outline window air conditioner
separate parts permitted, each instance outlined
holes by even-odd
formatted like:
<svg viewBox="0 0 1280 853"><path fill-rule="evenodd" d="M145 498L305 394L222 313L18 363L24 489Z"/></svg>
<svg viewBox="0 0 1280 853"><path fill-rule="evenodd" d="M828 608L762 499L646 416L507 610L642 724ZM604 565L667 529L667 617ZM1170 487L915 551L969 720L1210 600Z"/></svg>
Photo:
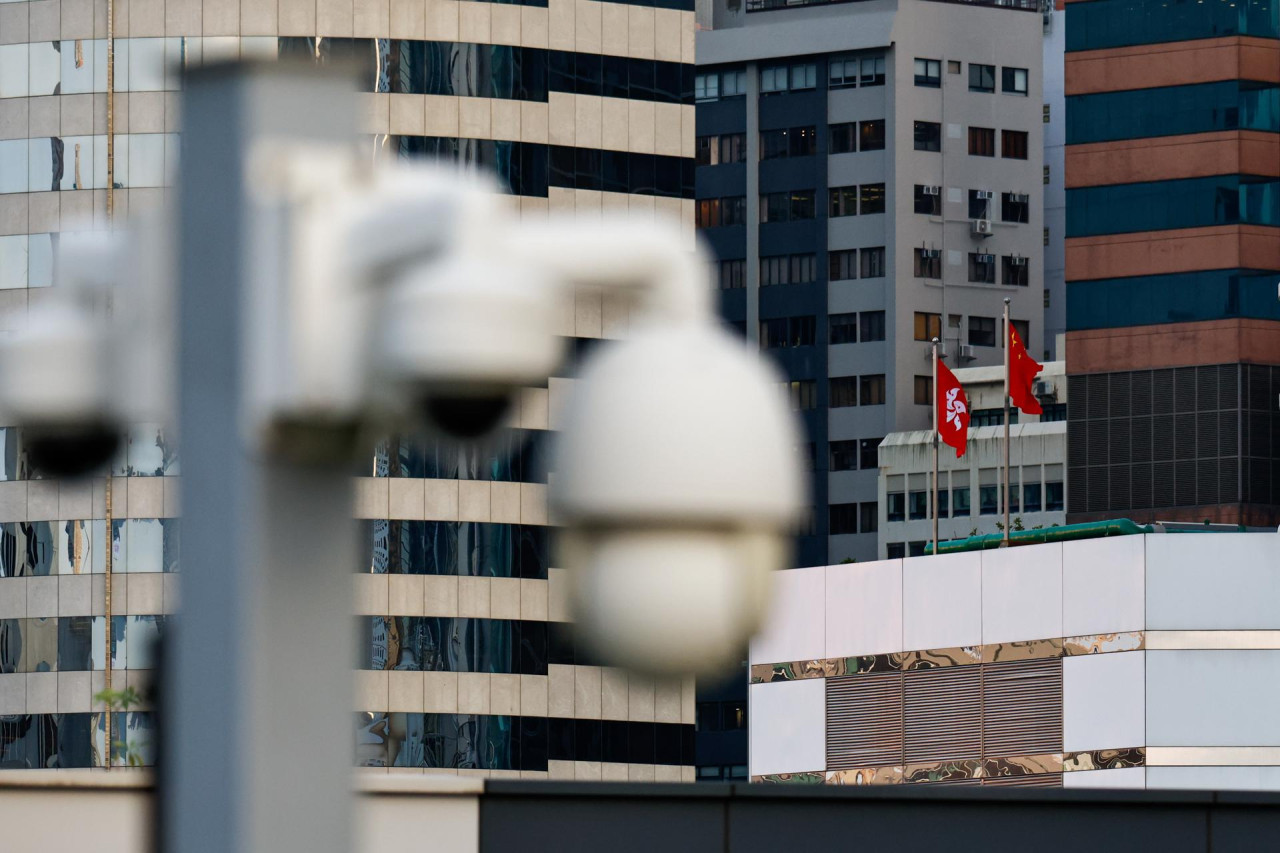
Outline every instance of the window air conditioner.
<svg viewBox="0 0 1280 853"><path fill-rule="evenodd" d="M1013 199L1016 203L1022 203L1024 204L1029 203L1029 194L1014 194Z"/></svg>
<svg viewBox="0 0 1280 853"><path fill-rule="evenodd" d="M1055 395L1054 388L1052 383L1046 380L1036 380L1033 385L1033 393L1038 397L1047 397Z"/></svg>
<svg viewBox="0 0 1280 853"><path fill-rule="evenodd" d="M995 257L993 254L977 254L977 261L981 263L994 263Z"/></svg>
<svg viewBox="0 0 1280 853"><path fill-rule="evenodd" d="M959 358L964 359L971 360L975 358L973 346L968 344L961 344L959 347Z"/></svg>
<svg viewBox="0 0 1280 853"><path fill-rule="evenodd" d="M992 225L991 220L985 219L972 220L971 227L973 236L990 236L992 233Z"/></svg>
<svg viewBox="0 0 1280 853"><path fill-rule="evenodd" d="M923 191L924 195L929 196L936 196L940 194L940 186L924 186Z"/></svg>
<svg viewBox="0 0 1280 853"><path fill-rule="evenodd" d="M1027 258L1020 256L1012 256L1010 260L1012 266L1025 266L1027 263Z"/></svg>
<svg viewBox="0 0 1280 853"><path fill-rule="evenodd" d="M994 197L992 191L984 190L977 190L976 193L976 197L981 200L990 200Z"/></svg>
<svg viewBox="0 0 1280 853"><path fill-rule="evenodd" d="M934 249L923 249L921 255L923 259L935 259L940 257L940 250Z"/></svg>

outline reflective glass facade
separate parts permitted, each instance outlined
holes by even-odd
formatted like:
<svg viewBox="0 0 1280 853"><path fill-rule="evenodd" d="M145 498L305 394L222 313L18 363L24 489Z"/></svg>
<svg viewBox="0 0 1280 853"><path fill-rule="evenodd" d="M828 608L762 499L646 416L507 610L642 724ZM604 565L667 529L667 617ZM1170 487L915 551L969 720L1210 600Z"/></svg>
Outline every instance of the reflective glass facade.
<svg viewBox="0 0 1280 853"><path fill-rule="evenodd" d="M57 714L29 714L0 716L0 769L47 769L104 767L106 754L105 713L61 713ZM130 752L146 766L154 763L154 718L150 712L118 712L112 714L113 742L111 753L112 766L127 766Z"/></svg>
<svg viewBox="0 0 1280 853"><path fill-rule="evenodd" d="M0 619L0 673L33 673L101 671L105 669L105 616L84 616ZM112 617L111 665L113 670L149 670L155 666L156 650L166 619L165 615L121 615Z"/></svg>
<svg viewBox="0 0 1280 853"><path fill-rule="evenodd" d="M550 528L538 525L416 520L379 520L364 521L363 541L368 549L359 570L376 574L400 574L547 579Z"/></svg>
<svg viewBox="0 0 1280 853"><path fill-rule="evenodd" d="M1174 274L1071 282L1068 286L1067 320L1071 329L1087 329L1224 319L1241 317L1280 320L1280 302L1276 297L1277 274L1248 270L1212 270Z"/></svg>
<svg viewBox="0 0 1280 853"><path fill-rule="evenodd" d="M102 574L105 570L105 520L87 520L0 522L0 577L36 577L54 575ZM114 573L144 573L173 572L178 570L180 543L180 520L172 518L160 519L113 519L111 547Z"/></svg>
<svg viewBox="0 0 1280 853"><path fill-rule="evenodd" d="M1071 96L1067 98L1067 144L1074 144L1242 129L1275 132L1280 132L1280 85L1231 80L1189 85Z"/></svg>
<svg viewBox="0 0 1280 853"><path fill-rule="evenodd" d="M1092 0L1073 4L1066 18L1066 51L1078 51L1239 35L1280 39L1280 0L1131 0Z"/></svg>
<svg viewBox="0 0 1280 853"><path fill-rule="evenodd" d="M1067 237L1072 237L1239 224L1280 226L1280 180L1227 175L1199 178L1067 189Z"/></svg>
<svg viewBox="0 0 1280 853"><path fill-rule="evenodd" d="M388 460L386 472L377 471L374 475L397 477L480 480L500 482L546 482L547 474L549 433L543 430L504 429L481 441L462 443L444 437L427 434L393 437L378 448L377 455Z"/></svg>

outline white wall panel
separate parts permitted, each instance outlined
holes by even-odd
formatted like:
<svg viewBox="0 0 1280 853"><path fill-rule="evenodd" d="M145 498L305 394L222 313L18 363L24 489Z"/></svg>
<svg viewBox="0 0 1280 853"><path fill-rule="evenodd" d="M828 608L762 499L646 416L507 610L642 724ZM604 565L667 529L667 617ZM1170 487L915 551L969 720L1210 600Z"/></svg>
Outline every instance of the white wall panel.
<svg viewBox="0 0 1280 853"><path fill-rule="evenodd" d="M1061 637L1063 628L1062 613L1062 544L1039 545L1033 549L1023 547L982 551L982 642L986 644Z"/></svg>
<svg viewBox="0 0 1280 853"><path fill-rule="evenodd" d="M826 568L825 656L830 658L903 651L902 610L902 560L886 560L877 562L837 565Z"/></svg>
<svg viewBox="0 0 1280 853"><path fill-rule="evenodd" d="M808 679L799 681L759 684L750 686L750 774L757 775L825 770L826 752L825 721L825 679Z"/></svg>
<svg viewBox="0 0 1280 853"><path fill-rule="evenodd" d="M1144 629L1144 557L1143 536L1126 536L1067 542L1062 545L1063 577L1063 636L1069 636L1113 632L1137 631Z"/></svg>
<svg viewBox="0 0 1280 853"><path fill-rule="evenodd" d="M1147 743L1144 725L1144 652L1125 652L1067 657L1063 659L1064 750L1075 751L1142 746Z"/></svg>
<svg viewBox="0 0 1280 853"><path fill-rule="evenodd" d="M820 658L824 656L825 638L825 567L815 567L774 572L770 606L763 628L751 642L750 663L772 663Z"/></svg>
<svg viewBox="0 0 1280 853"><path fill-rule="evenodd" d="M1063 774L1063 788L1113 788L1140 789L1146 786L1146 767L1127 767L1103 770L1067 772Z"/></svg>
<svg viewBox="0 0 1280 853"><path fill-rule="evenodd" d="M975 552L905 559L903 563L903 628L905 649L911 650L947 648L975 645L982 643L981 584L981 554Z"/></svg>
<svg viewBox="0 0 1280 853"><path fill-rule="evenodd" d="M1151 789L1216 790L1280 790L1280 767L1147 767L1147 787Z"/></svg>
<svg viewBox="0 0 1280 853"><path fill-rule="evenodd" d="M1147 743L1153 746L1280 746L1280 650L1178 650L1147 652Z"/></svg>
<svg viewBox="0 0 1280 853"><path fill-rule="evenodd" d="M1280 535L1270 533L1234 534L1186 534L1146 536L1147 574L1147 628L1154 630L1196 629L1280 629Z"/></svg>

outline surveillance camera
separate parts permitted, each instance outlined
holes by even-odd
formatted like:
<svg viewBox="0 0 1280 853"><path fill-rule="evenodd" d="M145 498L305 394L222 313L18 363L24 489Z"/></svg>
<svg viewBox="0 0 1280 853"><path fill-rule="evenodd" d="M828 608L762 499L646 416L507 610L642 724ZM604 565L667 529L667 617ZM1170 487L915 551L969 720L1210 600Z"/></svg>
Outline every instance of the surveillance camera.
<svg viewBox="0 0 1280 853"><path fill-rule="evenodd" d="M792 533L803 515L805 482L793 453L801 431L781 392L782 375L737 341L707 322L670 327L649 326L610 347L586 365L569 401L555 459L550 510L559 526L559 562L569 571L571 615L592 647L609 663L654 673L721 674L736 661L765 613L771 572L788 564Z"/></svg>

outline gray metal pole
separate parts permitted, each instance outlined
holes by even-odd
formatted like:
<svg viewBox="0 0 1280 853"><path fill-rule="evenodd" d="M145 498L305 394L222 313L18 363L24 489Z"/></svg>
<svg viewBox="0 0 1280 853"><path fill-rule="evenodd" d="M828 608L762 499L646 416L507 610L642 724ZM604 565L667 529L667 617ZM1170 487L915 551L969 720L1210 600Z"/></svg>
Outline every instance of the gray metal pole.
<svg viewBox="0 0 1280 853"><path fill-rule="evenodd" d="M164 767L165 850L219 853L345 852L350 849L353 632L350 595L356 543L349 472L293 467L256 449L246 429L248 358L254 281L262 282L261 265L279 263L284 246L259 220L250 169L256 144L266 138L290 145L340 141L354 133L353 100L344 81L285 66L211 66L186 80L180 180L180 417L183 460L183 539L182 607L174 622L172 659L165 685L167 719Z"/></svg>
<svg viewBox="0 0 1280 853"><path fill-rule="evenodd" d="M933 555L938 555L939 533L939 507L938 500L939 494L938 477L939 443L940 426L938 421L940 414L937 402L938 398L938 352L939 338L935 336L932 340L932 390L934 399L931 401L933 409L932 464L932 521Z"/></svg>
<svg viewBox="0 0 1280 853"><path fill-rule="evenodd" d="M1004 380L1003 410L1003 536L1001 547L1008 547L1010 533L1010 514L1009 510L1010 488L1010 385L1009 381L1010 359L1010 299L1005 297L1003 314Z"/></svg>

